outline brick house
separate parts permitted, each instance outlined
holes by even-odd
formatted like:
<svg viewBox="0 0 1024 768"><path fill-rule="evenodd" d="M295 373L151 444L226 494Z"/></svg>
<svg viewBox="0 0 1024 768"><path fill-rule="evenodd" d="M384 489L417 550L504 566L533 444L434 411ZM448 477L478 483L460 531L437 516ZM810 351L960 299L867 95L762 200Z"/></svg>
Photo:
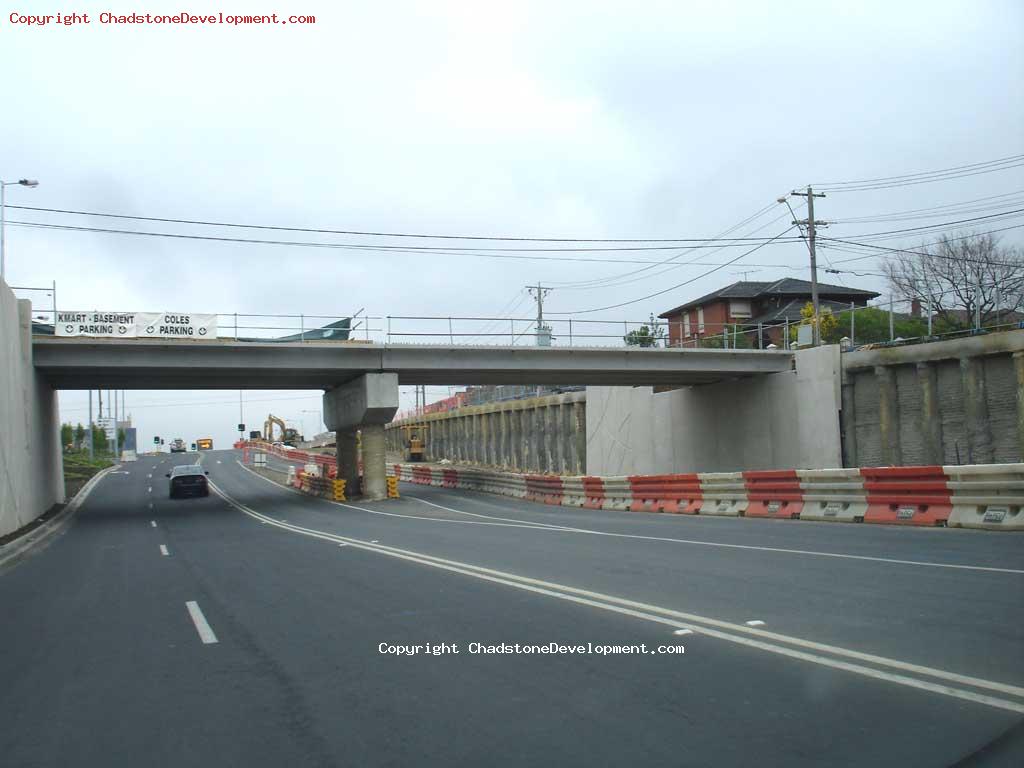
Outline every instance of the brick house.
<svg viewBox="0 0 1024 768"><path fill-rule="evenodd" d="M798 324L801 319L800 311L811 299L811 285L809 281L785 278L773 282L739 281L658 315L669 322L668 346L698 346L700 339L721 335L724 329L739 325L740 331L747 330L746 337L754 348L758 346L758 335L756 331L760 325L763 346L773 343L781 347L785 323ZM822 283L818 283L819 304L822 309L829 308L836 314L850 308L851 304L859 307L879 296L877 292Z"/></svg>

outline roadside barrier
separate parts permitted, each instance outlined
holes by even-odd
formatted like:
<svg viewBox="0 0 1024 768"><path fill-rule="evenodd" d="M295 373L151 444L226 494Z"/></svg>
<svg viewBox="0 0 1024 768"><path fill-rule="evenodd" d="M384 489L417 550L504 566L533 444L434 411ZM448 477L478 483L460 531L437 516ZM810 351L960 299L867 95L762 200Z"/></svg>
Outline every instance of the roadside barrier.
<svg viewBox="0 0 1024 768"><path fill-rule="evenodd" d="M583 477L579 476L562 477L562 486L563 496L561 504L564 506L581 507L585 504L585 491L583 481Z"/></svg>
<svg viewBox="0 0 1024 768"><path fill-rule="evenodd" d="M526 478L524 475L511 473L497 473L492 482L498 494L515 498L526 498L527 494L526 483Z"/></svg>
<svg viewBox="0 0 1024 768"><path fill-rule="evenodd" d="M604 495L604 503L602 508L608 510L628 511L632 502L632 491L629 478L625 476L603 477Z"/></svg>
<svg viewBox="0 0 1024 768"><path fill-rule="evenodd" d="M594 509L810 520L814 521L984 528L995 530L1024 530L1024 463L1008 465L898 467L760 471L616 477L568 476L512 473L476 467L458 468L400 464L391 466L392 479L490 493L548 504Z"/></svg>
<svg viewBox="0 0 1024 768"><path fill-rule="evenodd" d="M387 498L399 498L398 483L398 479L394 477L386 477L387 487Z"/></svg>
<svg viewBox="0 0 1024 768"><path fill-rule="evenodd" d="M1024 463L998 465L947 466L942 468L949 479L948 486L951 492L952 510L947 521L950 527L974 528L994 530L1024 530Z"/></svg>
<svg viewBox="0 0 1024 768"><path fill-rule="evenodd" d="M694 514L698 512L703 498L699 478L696 473L685 474L630 476L631 501L629 507L630 511L649 512L660 512Z"/></svg>
<svg viewBox="0 0 1024 768"><path fill-rule="evenodd" d="M583 507L591 509L603 509L605 501L605 491L603 478L590 476L586 476L582 478L584 490L584 502Z"/></svg>
<svg viewBox="0 0 1024 768"><path fill-rule="evenodd" d="M868 507L866 491L860 468L840 469L798 470L797 474L803 494L803 507L800 513L800 519L829 522L863 522Z"/></svg>
<svg viewBox="0 0 1024 768"><path fill-rule="evenodd" d="M699 475L703 498L698 512L702 515L735 516L742 516L745 512L749 503L743 473L739 472L730 473L703 473Z"/></svg>
<svg viewBox="0 0 1024 768"><path fill-rule="evenodd" d="M342 479L336 479L332 481L333 500L343 502L347 500L346 495L346 480Z"/></svg>
<svg viewBox="0 0 1024 768"><path fill-rule="evenodd" d="M749 503L744 514L750 517L766 517L788 519L799 519L803 506L804 498L797 472L793 470L764 470L760 471L746 471L742 473L745 483Z"/></svg>
<svg viewBox="0 0 1024 768"><path fill-rule="evenodd" d="M560 505L563 499L562 478L558 476L548 475L526 475L526 498L531 501L555 505Z"/></svg>
<svg viewBox="0 0 1024 768"><path fill-rule="evenodd" d="M947 486L947 479L942 466L924 466L920 467L883 467L861 468L868 505L863 522L907 525L932 526L944 526L952 511L950 492Z"/></svg>

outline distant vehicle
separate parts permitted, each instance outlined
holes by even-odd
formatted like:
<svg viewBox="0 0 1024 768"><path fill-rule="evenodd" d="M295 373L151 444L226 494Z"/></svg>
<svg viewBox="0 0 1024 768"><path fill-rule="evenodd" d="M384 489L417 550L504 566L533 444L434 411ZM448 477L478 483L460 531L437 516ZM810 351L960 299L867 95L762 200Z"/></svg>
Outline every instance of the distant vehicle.
<svg viewBox="0 0 1024 768"><path fill-rule="evenodd" d="M183 465L175 467L170 473L166 473L166 477L170 478L169 489L169 498L173 499L183 496L209 496L209 490L207 477L208 473L199 465Z"/></svg>
<svg viewBox="0 0 1024 768"><path fill-rule="evenodd" d="M170 453L182 452L186 452L186 446L184 440L179 437L171 442L170 447Z"/></svg>
<svg viewBox="0 0 1024 768"><path fill-rule="evenodd" d="M213 442L211 438L201 438L196 441L197 448L201 451L204 450L213 450Z"/></svg>

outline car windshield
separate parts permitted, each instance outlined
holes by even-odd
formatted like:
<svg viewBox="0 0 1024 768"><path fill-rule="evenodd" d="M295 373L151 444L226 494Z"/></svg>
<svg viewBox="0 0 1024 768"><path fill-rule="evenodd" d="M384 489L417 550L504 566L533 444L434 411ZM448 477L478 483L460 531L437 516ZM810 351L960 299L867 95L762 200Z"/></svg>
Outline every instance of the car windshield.
<svg viewBox="0 0 1024 768"><path fill-rule="evenodd" d="M173 477L188 475L204 474L204 471L200 465L183 465L174 468L171 473Z"/></svg>

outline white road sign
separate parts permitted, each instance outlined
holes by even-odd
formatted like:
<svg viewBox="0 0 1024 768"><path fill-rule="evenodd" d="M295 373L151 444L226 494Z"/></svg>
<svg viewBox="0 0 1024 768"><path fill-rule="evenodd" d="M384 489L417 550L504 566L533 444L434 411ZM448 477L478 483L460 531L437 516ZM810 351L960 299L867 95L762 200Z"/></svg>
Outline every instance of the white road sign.
<svg viewBox="0 0 1024 768"><path fill-rule="evenodd" d="M103 312L58 312L55 335L68 337L81 336L91 337L217 339L217 316L212 314L178 313L156 313L134 312L125 313Z"/></svg>

